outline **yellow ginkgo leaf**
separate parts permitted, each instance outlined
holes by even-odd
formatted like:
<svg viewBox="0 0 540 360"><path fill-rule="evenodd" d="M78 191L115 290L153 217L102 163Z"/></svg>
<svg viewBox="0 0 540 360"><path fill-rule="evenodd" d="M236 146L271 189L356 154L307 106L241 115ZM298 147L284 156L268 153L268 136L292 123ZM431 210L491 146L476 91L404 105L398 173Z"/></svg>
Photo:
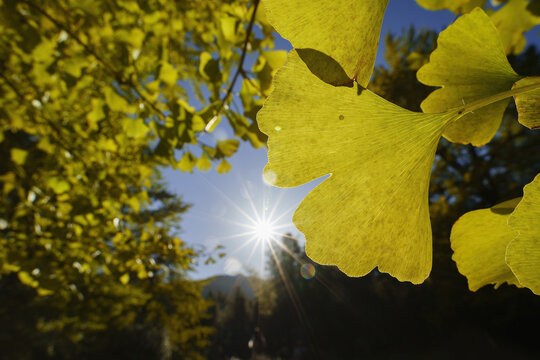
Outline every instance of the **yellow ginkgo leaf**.
<svg viewBox="0 0 540 360"><path fill-rule="evenodd" d="M540 17L531 10L532 3L538 3L538 0L531 1L525 0L509 0L502 8L491 15L491 19L496 26L500 34L506 54L512 53L517 55L524 50L526 43L524 33L540 23Z"/></svg>
<svg viewBox="0 0 540 360"><path fill-rule="evenodd" d="M228 139L224 140L219 140L217 143L217 148L221 155L225 156L226 157L230 157L237 151L240 144L238 140L234 139Z"/></svg>
<svg viewBox="0 0 540 360"><path fill-rule="evenodd" d="M420 105L425 113L436 113L459 107L504 91L510 90L515 82L521 78L513 70L508 62L496 28L489 18L480 8L460 17L456 22L440 33L437 43L437 49L430 55L430 61L419 70L417 74L418 80L427 85L442 86L430 94ZM476 146L480 146L488 143L498 130L505 109L509 101L509 97L484 107L464 116L452 124L445 130L444 135L449 141L466 144L470 143Z"/></svg>
<svg viewBox="0 0 540 360"><path fill-rule="evenodd" d="M126 273L119 277L121 278L119 278L120 282L124 285L127 285L129 283L130 279L130 275L127 273Z"/></svg>
<svg viewBox="0 0 540 360"><path fill-rule="evenodd" d="M12 148L10 151L12 161L19 165L23 165L25 162L28 155L28 151L26 150L21 149L17 148Z"/></svg>
<svg viewBox="0 0 540 360"><path fill-rule="evenodd" d="M132 119L127 117L122 120L122 126L125 133L129 138L141 138L145 137L150 129L145 123L142 119L138 118Z"/></svg>
<svg viewBox="0 0 540 360"><path fill-rule="evenodd" d="M465 13L470 11L478 6L480 7L485 4L486 0L416 0L419 5L427 9L432 10L437 10L448 9L455 13Z"/></svg>
<svg viewBox="0 0 540 360"><path fill-rule="evenodd" d="M388 0L364 0L360 1L340 0L264 0L268 20L283 37L289 40L295 49L307 49L322 53L328 57L319 57L325 67L324 63L332 59L340 65L345 72L335 73L329 81L335 85L341 85L349 83L351 79L355 79L361 86L367 86L373 70L382 21Z"/></svg>
<svg viewBox="0 0 540 360"><path fill-rule="evenodd" d="M540 295L540 173L533 181L524 187L524 191L523 198L510 217L508 221L508 225L520 234L510 242L506 251L506 262L522 285L532 290L536 295Z"/></svg>
<svg viewBox="0 0 540 360"><path fill-rule="evenodd" d="M221 30L224 37L227 41L234 42L236 39L236 30L237 22L236 18L228 16L229 17L224 17L220 20L221 26Z"/></svg>
<svg viewBox="0 0 540 360"><path fill-rule="evenodd" d="M160 69L159 75L159 79L161 80L169 86L174 86L176 83L178 76L178 75L177 71L173 65L168 62L163 62Z"/></svg>
<svg viewBox="0 0 540 360"><path fill-rule="evenodd" d="M227 173L231 170L232 166L224 159L222 159L221 163L217 166L216 171L221 174L223 174Z"/></svg>
<svg viewBox="0 0 540 360"><path fill-rule="evenodd" d="M194 156L190 153L186 152L177 164L177 168L178 168L182 171L186 172L187 171L191 173L193 169L196 164L196 160Z"/></svg>
<svg viewBox="0 0 540 360"><path fill-rule="evenodd" d="M198 160L197 160L195 164L198 169L202 171L206 171L212 167L211 163L208 157L204 152Z"/></svg>
<svg viewBox="0 0 540 360"><path fill-rule="evenodd" d="M482 209L469 212L462 216L452 227L451 238L451 245L454 252L453 259L456 263L460 273L466 276L470 290L475 291L488 284L494 284L496 288L505 283L519 285L518 281L505 261L505 254L509 241L516 236L517 232L508 226L508 218L521 199L517 198L502 203L488 209Z"/></svg>
<svg viewBox="0 0 540 360"><path fill-rule="evenodd" d="M313 260L323 264L334 264L349 276L363 276L377 266L379 270L388 273L402 281L421 283L430 273L432 256L431 231L428 208L428 185L435 151L445 124L456 117L456 113L438 114L414 113L401 108L360 87L335 87L322 81L309 70L296 51L291 51L287 64L278 71L274 80L275 88L258 115L259 128L268 135L269 161L264 173L266 181L280 187L297 186L328 174L333 174L306 197L294 215L294 223L306 236L306 252Z"/></svg>
<svg viewBox="0 0 540 360"><path fill-rule="evenodd" d="M540 129L540 77L527 77L517 82L514 86L514 88L522 88L528 86L537 86L536 90L522 93L514 96L518 113L518 121L523 125L531 129Z"/></svg>
<svg viewBox="0 0 540 360"><path fill-rule="evenodd" d="M24 271L19 271L17 274L20 282L25 285L36 288L39 284L28 272Z"/></svg>

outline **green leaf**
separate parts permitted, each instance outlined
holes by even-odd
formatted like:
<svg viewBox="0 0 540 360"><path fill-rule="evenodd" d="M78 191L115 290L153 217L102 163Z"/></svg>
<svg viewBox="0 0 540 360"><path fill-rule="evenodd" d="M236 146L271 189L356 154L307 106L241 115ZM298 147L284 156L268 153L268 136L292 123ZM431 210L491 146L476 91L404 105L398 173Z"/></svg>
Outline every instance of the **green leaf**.
<svg viewBox="0 0 540 360"><path fill-rule="evenodd" d="M502 203L488 209L481 209L466 213L453 225L450 239L452 248L454 252L453 259L456 263L460 273L466 276L470 290L475 291L488 284L494 284L496 289L504 283L519 285L518 281L505 261L505 253L509 241L516 236L517 232L508 226L508 219L521 198L517 198Z"/></svg>
<svg viewBox="0 0 540 360"><path fill-rule="evenodd" d="M268 20L283 37L289 40L295 49L307 49L322 53L327 56L316 58L322 63L317 66L324 68L331 58L342 68L341 72L334 71L328 82L337 85L349 84L351 79L355 79L360 85L367 86L372 73L376 55L382 21L388 0L364 0L360 1L340 0L327 1L323 0L264 0ZM325 72L329 72L327 66Z"/></svg>
<svg viewBox="0 0 540 360"><path fill-rule="evenodd" d="M506 261L521 284L522 285L532 290L536 295L540 295L540 175L537 175L533 181L524 187L524 193L522 201L520 202L508 220L508 225L520 234L510 242L506 251Z"/></svg>
<svg viewBox="0 0 540 360"><path fill-rule="evenodd" d="M518 113L518 121L523 125L531 129L536 129L540 128L540 86L536 90L519 94L514 96ZM514 88L540 84L540 77L529 77L522 79L515 83Z"/></svg>
<svg viewBox="0 0 540 360"><path fill-rule="evenodd" d="M419 5L427 9L432 10L437 10L448 9L455 13L465 13L470 11L476 7L481 7L485 4L486 0L416 0Z"/></svg>
<svg viewBox="0 0 540 360"><path fill-rule="evenodd" d="M504 46L506 54L519 54L524 50L526 43L524 33L540 23L540 16L532 11L531 7L535 2L538 7L539 0L530 1L524 0L509 0L501 9L491 15L491 19L497 27Z"/></svg>
<svg viewBox="0 0 540 360"><path fill-rule="evenodd" d="M11 160L15 163L19 165L23 165L25 162L28 155L28 151L21 149L17 148L13 148L10 150L11 156Z"/></svg>
<svg viewBox="0 0 540 360"><path fill-rule="evenodd" d="M422 110L427 113L437 113L468 104L472 102L510 89L520 77L515 73L509 64L496 29L487 15L480 9L475 9L470 13L462 16L446 29L440 33L437 44L437 49L430 55L430 61L419 70L417 74L418 80L427 85L443 87L432 92L421 104ZM445 130L444 135L449 141L466 144L470 143L476 146L484 145L492 139L498 129L509 99L504 99L475 111L464 116L452 124Z"/></svg>
<svg viewBox="0 0 540 360"><path fill-rule="evenodd" d="M298 229L306 235L306 252L316 263L336 265L349 276L363 276L377 266L402 281L421 283L430 273L432 255L431 232L428 207L428 184L436 148L445 124L456 117L456 113L440 114L427 114L411 112L392 104L363 88L335 87L325 83L311 73L296 52L291 51L287 65L279 70L274 80L275 88L258 115L259 128L268 135L269 162L264 171L266 182L283 187L297 186L328 174L333 174L307 196L296 211L293 220Z"/></svg>

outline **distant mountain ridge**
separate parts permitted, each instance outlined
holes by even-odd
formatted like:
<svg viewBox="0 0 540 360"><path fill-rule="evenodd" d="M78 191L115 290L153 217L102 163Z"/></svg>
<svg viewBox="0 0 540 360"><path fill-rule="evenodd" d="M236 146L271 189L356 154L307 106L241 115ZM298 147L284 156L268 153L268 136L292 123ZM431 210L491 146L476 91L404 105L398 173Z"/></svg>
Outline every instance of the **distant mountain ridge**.
<svg viewBox="0 0 540 360"><path fill-rule="evenodd" d="M235 276L225 275L218 275L213 278L208 285L204 286L202 293L203 297L207 298L210 293L216 294L221 293L229 296L233 294L237 286L247 299L252 300L255 296L254 291L247 277L240 275Z"/></svg>

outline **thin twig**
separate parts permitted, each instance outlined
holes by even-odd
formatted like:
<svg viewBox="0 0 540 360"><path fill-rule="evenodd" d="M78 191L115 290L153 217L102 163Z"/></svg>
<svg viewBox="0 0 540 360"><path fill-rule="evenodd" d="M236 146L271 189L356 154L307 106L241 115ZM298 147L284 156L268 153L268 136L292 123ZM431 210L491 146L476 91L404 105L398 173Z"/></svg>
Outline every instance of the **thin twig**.
<svg viewBox="0 0 540 360"><path fill-rule="evenodd" d="M215 116L218 116L221 112L225 105L227 100L231 95L236 82L239 76L243 70L243 65L247 52L249 41L252 31L253 26L255 21L257 9L259 4L259 0L255 0L254 2L252 15L246 32L246 37L243 45L241 57L239 61L238 67L233 77L231 84L227 90L226 94L216 112Z"/></svg>

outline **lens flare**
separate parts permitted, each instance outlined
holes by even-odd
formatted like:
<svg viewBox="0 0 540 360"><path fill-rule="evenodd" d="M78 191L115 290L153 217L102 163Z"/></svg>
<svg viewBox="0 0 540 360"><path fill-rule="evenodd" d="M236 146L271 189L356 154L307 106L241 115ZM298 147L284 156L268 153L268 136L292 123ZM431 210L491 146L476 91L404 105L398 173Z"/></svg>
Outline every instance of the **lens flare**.
<svg viewBox="0 0 540 360"><path fill-rule="evenodd" d="M306 263L301 266L300 271L301 276L305 279L308 280L312 279L315 275L316 270L313 264L309 263Z"/></svg>
<svg viewBox="0 0 540 360"><path fill-rule="evenodd" d="M239 274L242 268L242 264L235 258L232 258L232 257L227 259L224 269L226 273L226 274L234 276Z"/></svg>

